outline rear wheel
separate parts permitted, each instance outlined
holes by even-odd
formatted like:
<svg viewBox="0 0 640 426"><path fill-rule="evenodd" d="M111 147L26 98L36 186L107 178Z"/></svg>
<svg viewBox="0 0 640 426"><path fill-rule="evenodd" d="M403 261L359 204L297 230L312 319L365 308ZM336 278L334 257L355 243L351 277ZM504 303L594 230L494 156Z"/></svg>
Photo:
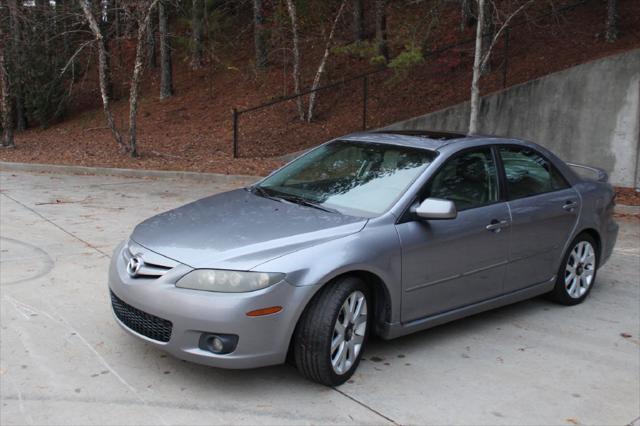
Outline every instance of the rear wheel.
<svg viewBox="0 0 640 426"><path fill-rule="evenodd" d="M550 294L552 300L565 305L574 305L582 302L588 295L594 283L598 265L597 245L593 238L587 234L580 234L571 244L564 258L558 273L556 284L553 291Z"/></svg>
<svg viewBox="0 0 640 426"><path fill-rule="evenodd" d="M358 365L368 336L369 326L370 299L368 289L363 281L355 277L343 277L323 288L306 309L296 329L293 348L296 365L303 375L309 379L330 386L336 386L342 384L352 376Z"/></svg>

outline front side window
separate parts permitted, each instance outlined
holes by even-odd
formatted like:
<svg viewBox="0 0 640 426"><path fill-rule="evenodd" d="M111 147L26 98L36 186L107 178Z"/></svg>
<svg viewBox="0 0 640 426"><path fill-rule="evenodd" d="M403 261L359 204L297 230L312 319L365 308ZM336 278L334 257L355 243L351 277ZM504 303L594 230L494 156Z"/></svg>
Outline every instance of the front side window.
<svg viewBox="0 0 640 426"><path fill-rule="evenodd" d="M428 197L446 199L455 202L457 210L463 210L482 206L493 203L499 200L498 178L495 164L490 148L473 151L467 151L452 158L434 175L429 186Z"/></svg>
<svg viewBox="0 0 640 426"><path fill-rule="evenodd" d="M510 199L516 199L549 192L561 189L567 188L568 185L560 173L549 161L536 151L532 149L524 147L514 147L502 146L499 150L505 172L507 191Z"/></svg>
<svg viewBox="0 0 640 426"><path fill-rule="evenodd" d="M346 141L337 141L322 146L312 151L265 179L257 188L272 196L288 199L293 201L310 202L324 208L333 209L345 214L369 217L377 216L389 209L408 187L425 169L431 162L435 155L432 151L392 145Z"/></svg>

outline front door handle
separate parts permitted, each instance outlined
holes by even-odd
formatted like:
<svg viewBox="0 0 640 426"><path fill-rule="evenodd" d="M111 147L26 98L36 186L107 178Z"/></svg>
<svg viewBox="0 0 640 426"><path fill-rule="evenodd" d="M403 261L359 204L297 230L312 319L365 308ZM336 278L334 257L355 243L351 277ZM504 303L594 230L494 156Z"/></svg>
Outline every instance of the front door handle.
<svg viewBox="0 0 640 426"><path fill-rule="evenodd" d="M490 224L486 225L486 229L493 232L500 232L502 228L508 227L510 225L508 220L499 220L495 219L490 222Z"/></svg>
<svg viewBox="0 0 640 426"><path fill-rule="evenodd" d="M573 212L578 205L577 201L571 200L567 200L562 207L565 210L571 212Z"/></svg>

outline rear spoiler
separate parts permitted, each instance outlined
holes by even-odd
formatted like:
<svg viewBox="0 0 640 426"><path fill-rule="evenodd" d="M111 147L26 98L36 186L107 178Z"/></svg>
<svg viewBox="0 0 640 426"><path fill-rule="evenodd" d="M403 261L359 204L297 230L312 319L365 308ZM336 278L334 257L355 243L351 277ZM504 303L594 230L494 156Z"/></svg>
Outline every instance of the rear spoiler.
<svg viewBox="0 0 640 426"><path fill-rule="evenodd" d="M602 169L596 167L585 165L567 162L566 164L572 168L580 177L595 180L601 182L608 182L608 174Z"/></svg>

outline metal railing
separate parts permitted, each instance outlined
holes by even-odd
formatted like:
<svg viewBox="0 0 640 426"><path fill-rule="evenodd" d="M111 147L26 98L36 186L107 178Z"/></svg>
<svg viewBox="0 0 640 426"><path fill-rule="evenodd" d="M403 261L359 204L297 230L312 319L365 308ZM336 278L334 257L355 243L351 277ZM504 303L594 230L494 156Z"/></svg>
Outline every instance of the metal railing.
<svg viewBox="0 0 640 426"><path fill-rule="evenodd" d="M381 68L349 78L345 79L320 87L273 100L259 105L243 109L232 108L233 132L233 158L238 158L238 128L240 115L246 113L264 109L280 103L290 101L312 93L319 92L345 85L353 81L362 80L362 129L366 131L367 125L368 81L368 76L388 70L385 68Z"/></svg>

